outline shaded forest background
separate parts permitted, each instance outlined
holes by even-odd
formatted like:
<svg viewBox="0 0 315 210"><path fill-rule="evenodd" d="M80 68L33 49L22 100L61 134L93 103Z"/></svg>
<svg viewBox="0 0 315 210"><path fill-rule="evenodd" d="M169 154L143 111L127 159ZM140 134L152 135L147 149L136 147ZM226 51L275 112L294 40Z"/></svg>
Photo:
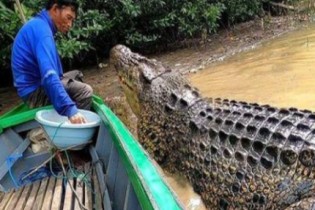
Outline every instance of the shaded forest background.
<svg viewBox="0 0 315 210"><path fill-rule="evenodd" d="M232 28L235 24L257 18L264 20L264 17L272 15L282 15L290 13L310 12L314 7L313 0L288 0L284 1L272 0L180 0L150 0L145 1L135 0L92 0L88 1L78 0L80 7L73 29L67 35L57 34L56 38L59 52L62 58L65 69L77 68L89 65L95 65L108 56L110 48L118 43L127 45L133 49L143 53L155 53L173 49L183 47L186 40L196 40L206 42L208 37L221 28ZM0 87L13 85L10 67L10 58L12 45L15 35L23 24L22 17L14 0L0 0ZM24 15L28 20L44 7L46 1L40 0L21 0L21 7Z"/></svg>

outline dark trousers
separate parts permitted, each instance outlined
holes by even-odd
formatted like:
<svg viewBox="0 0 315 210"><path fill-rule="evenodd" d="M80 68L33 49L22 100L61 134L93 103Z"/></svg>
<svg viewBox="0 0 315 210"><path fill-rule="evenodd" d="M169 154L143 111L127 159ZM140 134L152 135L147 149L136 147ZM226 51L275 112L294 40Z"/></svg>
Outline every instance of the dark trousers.
<svg viewBox="0 0 315 210"><path fill-rule="evenodd" d="M92 100L93 90L90 85L84 83L82 79L83 75L81 71L77 70L73 70L64 74L61 81L67 93L68 93L70 97L76 104L79 109L84 109L88 110L91 108ZM45 89L41 87L31 93L27 100L25 101L27 105L31 108L35 108L48 105L50 104L50 102L44 90Z"/></svg>

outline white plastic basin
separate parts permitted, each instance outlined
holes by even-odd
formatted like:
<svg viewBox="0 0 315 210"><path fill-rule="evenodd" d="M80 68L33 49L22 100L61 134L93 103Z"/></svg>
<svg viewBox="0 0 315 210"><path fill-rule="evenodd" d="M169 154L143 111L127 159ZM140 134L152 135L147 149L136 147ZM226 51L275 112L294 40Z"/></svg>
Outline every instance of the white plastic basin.
<svg viewBox="0 0 315 210"><path fill-rule="evenodd" d="M47 134L49 138L54 145L60 149L82 149L91 139L100 123L100 117L93 112L85 110L79 110L80 113L86 117L87 123L81 124L73 124L69 121L67 117L59 115L56 111L52 109L53 110L42 110L37 112L35 119L40 123Z"/></svg>

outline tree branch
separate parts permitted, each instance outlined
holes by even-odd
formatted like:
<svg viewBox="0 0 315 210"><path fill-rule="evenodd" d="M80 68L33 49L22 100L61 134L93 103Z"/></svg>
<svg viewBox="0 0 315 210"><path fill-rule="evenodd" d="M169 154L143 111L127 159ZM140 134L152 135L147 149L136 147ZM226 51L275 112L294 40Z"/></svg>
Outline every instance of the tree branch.
<svg viewBox="0 0 315 210"><path fill-rule="evenodd" d="M21 17L23 24L26 22L26 19L21 5L19 0L15 0L15 2L16 4Z"/></svg>
<svg viewBox="0 0 315 210"><path fill-rule="evenodd" d="M270 1L269 3L274 6L280 7L286 9L290 10L294 10L294 11L298 10L298 9L291 5L288 5L281 3L274 2Z"/></svg>

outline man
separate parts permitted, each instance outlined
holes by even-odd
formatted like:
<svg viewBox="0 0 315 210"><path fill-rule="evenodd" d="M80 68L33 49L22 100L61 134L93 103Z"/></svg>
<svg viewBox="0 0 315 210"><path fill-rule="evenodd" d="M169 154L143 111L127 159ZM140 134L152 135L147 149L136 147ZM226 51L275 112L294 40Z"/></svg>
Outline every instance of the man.
<svg viewBox="0 0 315 210"><path fill-rule="evenodd" d="M81 81L82 73L78 71L73 71L63 74L63 70L54 39L54 35L59 31L66 34L70 29L76 17L76 13L79 5L73 0L49 0L44 10L43 10L30 20L21 28L16 37L13 45L12 54L12 68L14 81L14 85L17 89L19 95L30 108L33 108L46 105L51 103L56 111L61 115L67 116L71 123L85 123L86 121L83 115L78 112L78 109L90 109L93 91L91 87Z"/></svg>

